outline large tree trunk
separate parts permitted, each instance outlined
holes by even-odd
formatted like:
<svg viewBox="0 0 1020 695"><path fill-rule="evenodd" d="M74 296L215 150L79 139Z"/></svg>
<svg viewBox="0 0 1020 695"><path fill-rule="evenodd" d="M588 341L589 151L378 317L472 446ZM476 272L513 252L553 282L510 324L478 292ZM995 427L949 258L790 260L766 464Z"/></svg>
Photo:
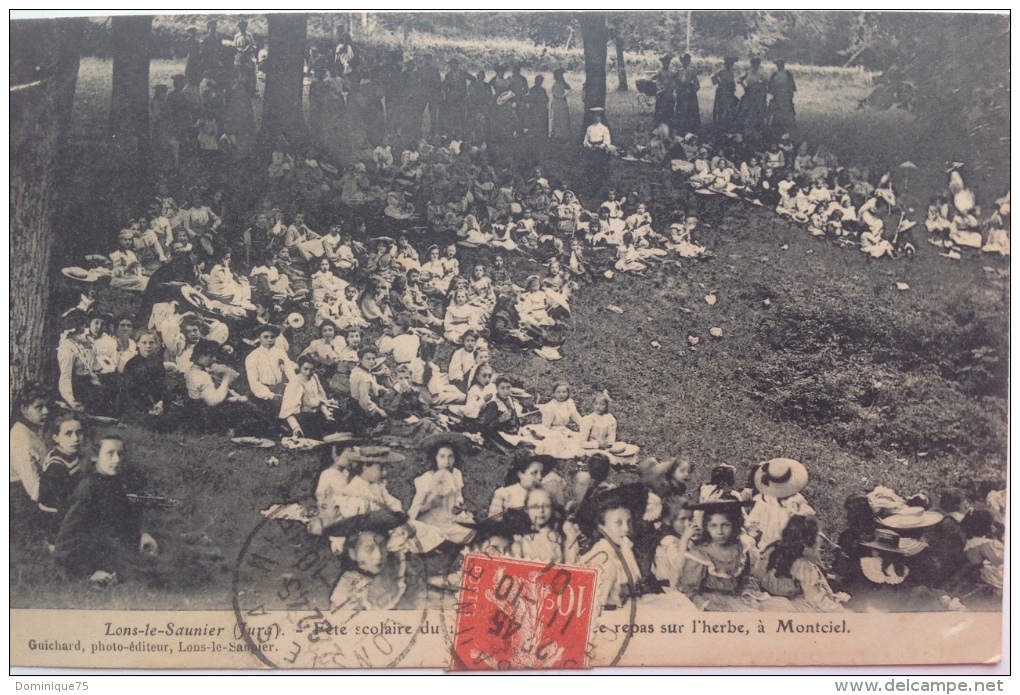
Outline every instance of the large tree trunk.
<svg viewBox="0 0 1020 695"><path fill-rule="evenodd" d="M306 48L307 14L269 14L268 19L268 53L261 134L260 139L265 146L273 146L280 137L285 138L292 147L303 142L307 134L303 112L303 93L304 59Z"/></svg>
<svg viewBox="0 0 1020 695"><path fill-rule="evenodd" d="M110 132L122 153L143 159L147 149L149 130L149 70L152 40L152 16L113 16L111 26L111 49L113 60L113 69L109 124Z"/></svg>
<svg viewBox="0 0 1020 695"><path fill-rule="evenodd" d="M613 31L613 38L616 56L618 85L617 86L617 91L624 92L628 91L629 87L624 54L624 41L618 31Z"/></svg>
<svg viewBox="0 0 1020 695"><path fill-rule="evenodd" d="M605 108L606 98L606 68L608 36L608 30L606 22L606 12L584 12L579 15L579 23L582 35L585 69L585 82L583 92L584 111L582 122L581 139L583 139L585 131L592 121L590 109L597 107Z"/></svg>
<svg viewBox="0 0 1020 695"><path fill-rule="evenodd" d="M55 238L53 224L54 198L61 175L58 164L66 159L63 149L70 124L79 64L80 47L86 19L58 19L54 20L21 20L11 22L10 139L10 392L12 396L30 380L40 381L54 373L53 345L46 341L46 312L49 295L49 268L50 250Z"/></svg>

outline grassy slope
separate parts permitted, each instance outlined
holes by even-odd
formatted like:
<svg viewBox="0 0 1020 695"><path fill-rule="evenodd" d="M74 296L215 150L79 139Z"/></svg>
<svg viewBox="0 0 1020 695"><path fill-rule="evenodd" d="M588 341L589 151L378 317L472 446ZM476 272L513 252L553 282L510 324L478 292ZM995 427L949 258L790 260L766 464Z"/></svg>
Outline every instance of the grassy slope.
<svg viewBox="0 0 1020 695"><path fill-rule="evenodd" d="M533 356L495 352L497 369L522 376L532 390L547 396L553 378L565 378L575 385L575 398L584 413L592 393L609 388L623 438L642 444L647 454L690 457L700 482L717 463L732 463L743 474L752 463L781 454L803 460L813 475L807 494L830 532L842 525L841 500L848 494L882 483L905 493L938 489L944 481L966 484L1004 471L1005 451L994 457L930 455L888 449L861 454L859 447L839 446L824 427L807 428L781 418L755 392L759 387L750 375L775 353L763 338L776 313L809 306L835 316L891 318L897 329L920 331L919 327L951 325L953 309L974 307L991 316L992 325L1006 330L1009 284L995 284L981 268L987 259L953 263L937 257L926 243L915 260L873 263L858 252L821 243L771 214L736 203L672 198L658 188L651 205L660 227L679 202L703 218L697 239L716 253L714 260L655 271L648 279L621 277L583 289L576 301L563 360L552 365ZM319 464L314 455L236 450L225 439L161 435L127 429L130 454L148 489L181 499L179 508L148 513L148 525L164 545L161 579L146 585L133 582L101 592L49 580L55 570L46 554L35 548L11 548L11 602L13 607L227 608L231 570L242 541L259 520L257 510L277 501L310 498ZM823 139L841 155L853 152L855 162L891 166L910 156L923 166L910 191L927 199L942 184L937 162L919 162L910 147L920 139L902 116L853 111L868 86L854 73L805 77L800 82L798 110L804 136ZM109 63L84 61L74 119L77 136L101 130L109 87ZM486 453L466 466L466 498L473 511L484 511L493 489L501 484L504 466ZM632 130L638 111L634 94L610 93L608 106L617 135ZM632 190L662 177L646 166L616 163L612 174L620 190ZM407 503L423 463L413 457L391 471L390 490ZM576 182L580 173L573 151L550 146L543 164L551 174ZM905 391L920 372L882 367L888 392ZM876 328L865 320L848 339L854 345L868 345ZM155 61L152 82L165 82L181 65ZM509 263L521 276L536 269L529 261L513 256ZM573 74L572 110L577 114L581 75ZM711 90L706 83L701 91L703 114L710 112ZM604 310L609 303L628 308L622 316ZM721 340L708 336L713 325L724 329ZM703 299L711 290L719 299L713 307ZM270 468L265 460L274 453L282 463ZM897 292L895 282L908 282L910 291ZM701 338L696 348L689 345L688 335ZM873 424L860 422L861 438ZM465 252L462 267L474 256Z"/></svg>

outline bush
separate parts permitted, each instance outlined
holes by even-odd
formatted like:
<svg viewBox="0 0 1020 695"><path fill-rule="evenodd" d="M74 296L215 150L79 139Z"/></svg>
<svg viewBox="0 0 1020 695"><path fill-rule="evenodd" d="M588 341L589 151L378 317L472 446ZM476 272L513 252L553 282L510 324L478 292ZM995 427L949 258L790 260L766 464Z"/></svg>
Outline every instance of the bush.
<svg viewBox="0 0 1020 695"><path fill-rule="evenodd" d="M976 310L977 298L965 291L948 304L951 310L935 311L925 302L907 307L869 300L866 288L819 286L787 289L775 309L757 326L765 349L748 373L759 388L755 394L767 404L774 419L798 423L852 451L872 457L889 450L911 455L931 453L969 459L1003 458L1007 445L1006 416L1008 339L990 314ZM745 289L746 298L757 302L769 294L769 288L752 285Z"/></svg>

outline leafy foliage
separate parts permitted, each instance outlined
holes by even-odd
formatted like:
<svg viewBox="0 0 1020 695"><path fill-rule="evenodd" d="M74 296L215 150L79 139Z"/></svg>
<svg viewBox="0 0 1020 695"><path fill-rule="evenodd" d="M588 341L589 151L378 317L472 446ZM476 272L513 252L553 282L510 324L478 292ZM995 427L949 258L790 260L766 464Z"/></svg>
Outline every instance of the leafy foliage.
<svg viewBox="0 0 1020 695"><path fill-rule="evenodd" d="M885 69L870 100L876 108L900 107L915 113L925 127L948 131L968 145L968 161L977 163L978 172L984 174L997 170L1008 171L1008 154L1010 138L1010 25L1008 16L952 13L861 13L857 23L852 52L866 65Z"/></svg>
<svg viewBox="0 0 1020 695"><path fill-rule="evenodd" d="M934 453L954 456L1001 457L1006 448L1005 416L1009 374L1001 360L1009 353L1001 331L993 328L990 317L974 310L975 297L954 297L961 303L947 312L906 311L900 306L828 296L831 290L814 288L807 292L790 292L758 327L766 351L749 372L758 387L758 395L768 404L777 419L802 423L846 448L871 457L886 449L912 455Z"/></svg>

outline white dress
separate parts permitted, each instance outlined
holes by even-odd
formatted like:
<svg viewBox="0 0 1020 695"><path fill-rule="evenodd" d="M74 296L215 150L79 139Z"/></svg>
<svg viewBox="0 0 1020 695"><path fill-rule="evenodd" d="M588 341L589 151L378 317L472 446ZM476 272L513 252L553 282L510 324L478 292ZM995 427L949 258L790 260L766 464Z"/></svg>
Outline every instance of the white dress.
<svg viewBox="0 0 1020 695"><path fill-rule="evenodd" d="M451 470L430 470L414 479L415 495L407 513L411 520L430 527L448 540L460 544L465 543L472 534L472 530L457 523L458 514L455 510L464 506L463 491L464 483L461 471L455 468Z"/></svg>

